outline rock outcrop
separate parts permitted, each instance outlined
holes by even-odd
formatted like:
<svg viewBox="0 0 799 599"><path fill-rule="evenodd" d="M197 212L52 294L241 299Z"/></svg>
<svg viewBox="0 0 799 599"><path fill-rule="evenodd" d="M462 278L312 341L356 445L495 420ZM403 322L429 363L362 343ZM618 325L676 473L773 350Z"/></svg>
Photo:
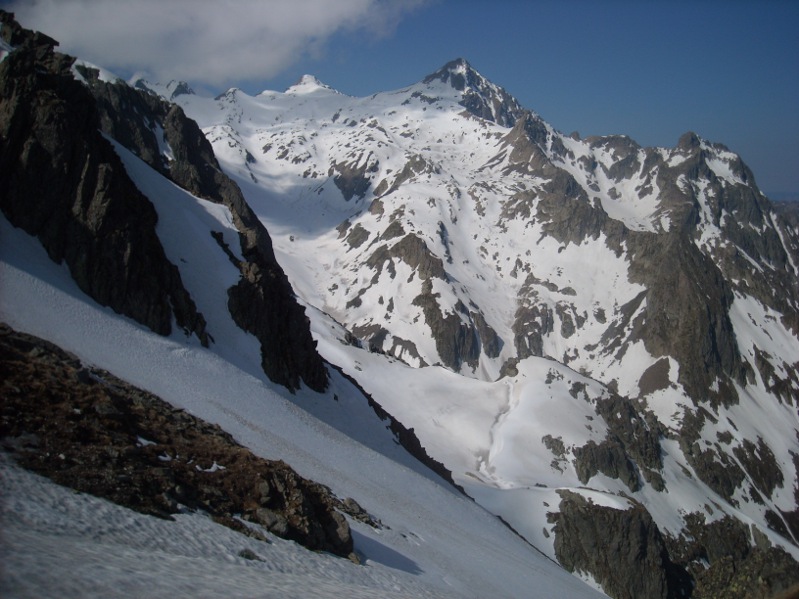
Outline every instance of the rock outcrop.
<svg viewBox="0 0 799 599"><path fill-rule="evenodd" d="M671 562L664 540L648 512L644 508L635 505L625 510L596 505L577 493L561 490L560 512L549 515L555 525L555 550L558 560L567 570L590 573L608 594L617 599L658 598L667 599L690 595L690 579L685 571Z"/></svg>
<svg viewBox="0 0 799 599"><path fill-rule="evenodd" d="M295 297L289 281L276 260L268 232L252 211L235 182L222 172L209 142L195 122L187 117L180 107L144 90L132 87L122 82L104 82L89 67L80 70L88 83L99 109L103 130L136 154L154 168L194 195L227 206L240 235L241 249L245 262L239 265L241 276L239 282L228 290L230 312L238 325L261 341L262 367L270 379L292 390L297 390L302 382L312 389L322 391L327 387L327 373L310 334L309 321Z"/></svg>
<svg viewBox="0 0 799 599"><path fill-rule="evenodd" d="M9 13L0 12L0 32L6 42L17 47L0 64L0 208L12 224L39 238L52 260L66 263L79 287L96 301L134 319L160 334L170 334L173 319L189 334L194 334L207 345L205 322L182 283L177 267L168 261L155 230L157 215L153 206L133 184L110 143L99 133L100 118L88 89L73 77L71 70L74 59L54 51L56 42L44 35L22 30Z"/></svg>
<svg viewBox="0 0 799 599"><path fill-rule="evenodd" d="M590 573L610 596L617 598L664 598L691 597L695 599L707 599L720 597L766 599L792 587L797 581L796 561L781 548L772 546L767 537L754 526L750 527L729 516L708 523L702 514L687 514L685 527L678 538L662 534L644 507L631 501L627 509L598 505L576 492L562 490L559 512L548 514L549 521L554 523L555 540L554 546L558 560L568 571Z"/></svg>
<svg viewBox="0 0 799 599"><path fill-rule="evenodd" d="M327 387L327 372L310 333L308 320L275 256L269 235L245 201L238 186L222 172L207 139L194 121L186 117L182 109L148 92L123 83L102 81L97 70L83 65L74 66L83 83L73 76L74 59L54 51L55 40L22 29L9 13L2 13L3 38L16 49L0 65L0 188L3 214L15 225L39 237L53 260L66 261L79 286L98 302L143 323L159 334L169 334L173 315L179 325L208 343L205 321L182 284L177 267L168 262L154 229L158 218L153 206L134 186L113 149L100 130L135 153L156 170L196 196L228 206L239 233L244 262L240 264L241 278L229 291L229 308L236 324L260 339L263 370L270 379L295 391L302 383L319 392Z"/></svg>

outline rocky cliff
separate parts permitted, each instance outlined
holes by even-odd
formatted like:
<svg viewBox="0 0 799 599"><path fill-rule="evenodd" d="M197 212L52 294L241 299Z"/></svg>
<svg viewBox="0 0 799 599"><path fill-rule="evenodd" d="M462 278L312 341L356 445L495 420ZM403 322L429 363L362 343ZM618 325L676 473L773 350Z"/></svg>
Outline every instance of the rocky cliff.
<svg viewBox="0 0 799 599"><path fill-rule="evenodd" d="M23 30L8 13L2 13L3 39L15 49L0 65L0 109L2 210L12 223L39 237L55 261L65 260L82 289L97 301L139 321L161 334L169 334L173 312L178 325L209 343L203 315L197 313L189 293L182 286L177 268L168 262L155 232L157 216L150 202L134 187L104 133L134 152L149 165L195 195L228 206L239 232L242 256L240 281L229 290L229 308L236 323L261 341L262 366L269 378L293 390L302 384L319 391L327 386L327 373L308 329L308 321L275 257L269 235L245 201L237 185L221 171L208 141L194 122L187 118L181 108L120 81L102 82L98 71L54 50L56 42L44 35Z"/></svg>
<svg viewBox="0 0 799 599"><path fill-rule="evenodd" d="M270 237L245 200L238 186L222 172L210 144L194 121L186 117L182 109L145 90L132 87L120 81L108 82L100 80L98 71L80 66L79 71L85 78L97 103L103 129L107 134L130 149L151 166L196 196L223 204L229 209L240 235L241 250L246 262L240 263L241 278L237 285L229 289L229 308L238 325L261 340L262 367L271 380L297 390L301 381L318 392L326 388L327 378L325 368L312 340L304 311L295 300L292 288L275 258Z"/></svg>
<svg viewBox="0 0 799 599"><path fill-rule="evenodd" d="M22 30L5 11L0 16L2 38L17 48L0 63L0 207L11 223L38 237L53 260L66 263L79 286L96 301L140 322L160 334L170 334L173 320L188 333L197 335L204 344L208 343L204 320L181 281L177 268L168 261L155 230L157 215L151 203L134 186L110 143L100 134L100 119L89 90L72 76L72 58L54 51L55 41L42 34Z"/></svg>

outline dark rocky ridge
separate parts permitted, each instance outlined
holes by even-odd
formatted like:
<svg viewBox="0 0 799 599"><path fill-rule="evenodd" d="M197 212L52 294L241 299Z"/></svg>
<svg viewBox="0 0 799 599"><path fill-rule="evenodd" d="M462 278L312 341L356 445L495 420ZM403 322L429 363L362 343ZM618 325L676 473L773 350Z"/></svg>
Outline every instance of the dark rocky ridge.
<svg viewBox="0 0 799 599"><path fill-rule="evenodd" d="M375 527L379 525L351 499L339 500L323 485L304 479L283 462L260 459L234 441L229 434L104 371L82 365L79 360L51 343L14 331L0 322L0 443L20 464L65 486L106 499L140 512L166 518L185 509L206 511L218 522L244 534L268 541L267 532L298 542L308 548L354 558L352 537L344 512ZM255 526L244 526L238 518L248 521Z"/></svg>
<svg viewBox="0 0 799 599"><path fill-rule="evenodd" d="M157 216L152 204L135 187L109 142L99 132L100 119L88 89L74 78L70 70L74 59L54 51L56 42L44 35L23 30L9 14L0 10L0 33L8 43L17 47L0 65L0 208L12 224L38 237L54 262L66 262L78 286L99 303L141 322L159 334L170 334L173 317L188 334L196 334L204 344L208 344L205 322L182 283L178 269L168 261L155 231Z"/></svg>
<svg viewBox="0 0 799 599"><path fill-rule="evenodd" d="M239 232L243 258L240 281L229 290L229 308L236 323L261 341L262 367L270 379L294 391L302 383L319 392L327 387L327 372L310 333L309 322L274 254L270 236L245 201L238 186L221 171L210 144L194 121L187 118L180 107L121 82L102 82L95 70L77 67L88 85L76 81L70 69L75 59L53 51L54 41L21 28L8 13L2 13L4 40L20 46L0 66L2 147L0 157L0 185L3 211L12 223L39 237L54 261L66 260L76 281L91 297L163 334L169 334L173 310L178 324L208 342L204 319L183 287L176 267L168 262L155 232L157 216L150 202L134 187L110 144L98 133L99 128L136 154L156 170L196 196L227 205ZM166 160L160 149L165 142L172 151L171 160ZM32 207L28 196L37 199Z"/></svg>
<svg viewBox="0 0 799 599"><path fill-rule="evenodd" d="M631 342L642 341L650 354L661 359L641 376L639 398L612 396L595 404L610 430L605 440L572 449L575 469L584 485L599 472L623 482L634 493L645 481L658 490L666 491L661 471L660 436L675 438L697 477L735 507L734 494L741 488L744 499L763 504L784 479L766 439L750 439L731 450L700 442L700 430L719 408L740 402L734 383L745 388L755 374L741 355L730 316L735 291L749 295L783 314L783 325L796 332L799 313L798 281L790 269L788 250L795 261L797 242L795 220L781 218L755 185L753 175L737 156L729 160L729 170L741 182L735 185L722 181L709 166L713 152L727 152L725 147L703 141L690 132L681 138L678 148L685 158L670 165L655 148L642 148L623 135L587 140L591 147L614 153L614 165L583 164L589 170L602 168L606 178L620 182L643 173L642 195L659 186L660 214L670 217L669 232L636 231L609 217L596 197L590 200L591 187L584 188L559 162L564 150L557 134L532 114L520 118L505 138L495 162L509 158L506 174L519 173L545 179L537 188L519 191L503 205L499 229L507 218L541 223L545 232L565 245L603 236L609 249L630 259L630 279L646 288L608 324L598 351L620 357ZM767 597L799 580L794 559L782 550L766 546L739 554L722 549L736 543L738 529L698 525L688 535L714 539L709 568L677 551L664 551L671 542L650 531L654 524L644 509L615 513L566 494L556 516L556 557L568 569L590 572L613 597L689 596L694 583L696 597ZM518 357L543 356L546 336L558 333L555 315L572 317L568 299L543 301L539 289L564 295L554 284L537 279L530 271L521 289L513 330ZM669 385L668 355L679 363L678 379L698 409L687 413L679 432L669 431L647 409L645 395ZM763 355L756 348L755 365L770 391L786 405L797 405L797 364L782 364L788 378L775 375L779 357ZM768 526L793 542L794 513L768 513ZM702 245L700 226L707 219L722 230L723 243ZM676 590L669 588L669 576L688 567L693 583L686 583L684 570ZM558 461L561 457L551 437L548 445ZM646 562L644 579L638 580L641 558ZM602 381L613 391L615 381ZM569 357L551 356L568 364ZM572 328L583 324L571 317ZM572 334L560 328L562 339ZM635 579L624 577L632 568Z"/></svg>
<svg viewBox="0 0 799 599"><path fill-rule="evenodd" d="M619 136L591 140L594 146L610 144L621 157L608 176L621 179L640 168L657 170L666 206L678 206L668 214L681 223L665 234L629 230L622 222L610 218L598 202L590 202L586 192L574 177L556 164L547 149L555 146L556 135L538 118L530 114L519 120L502 142L510 151L510 169L529 173L549 180L537 191L518 192L503 209L503 217L541 220L546 233L564 244L577 243L604 235L610 248L619 253L626 247L631 263L632 281L646 286L644 315L635 323L625 320L616 330L623 331L633 323L633 334L629 339L617 338L609 326L605 345L612 347L640 339L655 357L670 355L680 363L679 379L695 402L735 403L738 399L731 385L708 397L708 391L716 377L744 383L747 369L739 354L729 318L732 290L728 282L734 276L695 245L697 199L678 188L675 182L682 175L710 172L701 149L688 144L685 151L694 153L671 171L654 149L648 149L645 165L638 165L635 152L641 149L628 138ZM757 247L764 245L756 231L768 210L765 198L754 193L748 196L723 188L718 181L714 181L717 196L731 204L742 205L736 212L748 217L747 226L739 225L738 242ZM552 331L549 318L537 305L520 304L514 331L520 356L540 354L541 338ZM785 270L786 257L779 244L771 239L766 259L775 263L777 273ZM791 301L797 294L785 276L778 286L790 300L780 302L788 314L796 313ZM760 287L770 287L770 277Z"/></svg>

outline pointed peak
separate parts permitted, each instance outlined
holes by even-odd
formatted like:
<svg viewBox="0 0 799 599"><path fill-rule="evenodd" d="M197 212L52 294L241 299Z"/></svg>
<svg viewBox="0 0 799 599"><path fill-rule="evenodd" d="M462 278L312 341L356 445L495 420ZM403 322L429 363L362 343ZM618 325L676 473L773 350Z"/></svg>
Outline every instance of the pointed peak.
<svg viewBox="0 0 799 599"><path fill-rule="evenodd" d="M287 89L285 93L298 94L303 94L312 93L321 90L338 93L333 88L323 83L313 75L305 74L294 84Z"/></svg>
<svg viewBox="0 0 799 599"><path fill-rule="evenodd" d="M701 148L700 147L703 141L698 135L692 131L688 131L679 138L677 149L684 151L690 151Z"/></svg>
<svg viewBox="0 0 799 599"><path fill-rule="evenodd" d="M458 91L464 91L469 87L473 87L480 81L485 81L483 77L472 67L468 61L463 58L458 58L449 62L435 72L424 78L423 83L428 84L438 80L449 84Z"/></svg>
<svg viewBox="0 0 799 599"><path fill-rule="evenodd" d="M490 82L474 69L468 61L462 58L458 58L445 64L442 68L423 79L422 84L427 85L443 83L458 92L460 104L472 115L491 121L505 127L512 127L524 112L517 100L502 88Z"/></svg>
<svg viewBox="0 0 799 599"><path fill-rule="evenodd" d="M229 102L233 103L237 102L237 95L242 91L236 87L232 87L224 92L218 95L214 98L216 101L225 100Z"/></svg>

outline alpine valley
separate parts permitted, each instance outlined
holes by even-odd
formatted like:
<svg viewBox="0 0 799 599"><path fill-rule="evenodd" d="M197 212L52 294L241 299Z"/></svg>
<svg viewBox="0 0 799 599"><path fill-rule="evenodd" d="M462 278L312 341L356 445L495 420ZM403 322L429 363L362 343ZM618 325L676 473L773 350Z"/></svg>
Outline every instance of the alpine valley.
<svg viewBox="0 0 799 599"><path fill-rule="evenodd" d="M673 148L642 147L628 137L563 135L459 58L407 88L356 99L307 76L288 89L251 96L233 88L215 98L199 96L184 82L122 81L103 69L59 53L54 39L23 29L2 11L0 79L0 311L2 348L3 538L2 596L121 595L333 597L772 597L799 583L799 228L760 192L750 169L725 146L686 132ZM20 466L87 494L76 496Z"/></svg>

